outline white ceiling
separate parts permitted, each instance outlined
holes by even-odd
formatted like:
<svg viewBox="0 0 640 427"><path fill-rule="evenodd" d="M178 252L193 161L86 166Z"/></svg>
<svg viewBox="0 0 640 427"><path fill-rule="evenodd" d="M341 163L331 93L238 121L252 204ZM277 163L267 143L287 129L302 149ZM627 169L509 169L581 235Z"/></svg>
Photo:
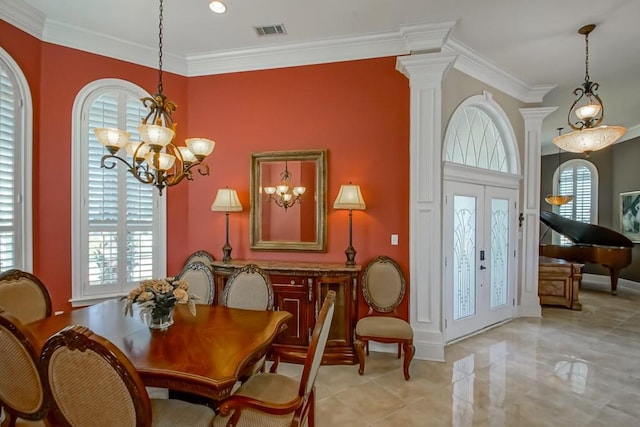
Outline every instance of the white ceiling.
<svg viewBox="0 0 640 427"><path fill-rule="evenodd" d="M561 125L567 130L566 113L574 98L572 91L584 80L584 37L577 34L577 28L594 22L598 26L589 38L591 80L600 83L599 93L605 104L605 124L625 125L629 129L628 136L640 136L640 53L640 0L347 0L226 0L227 14L215 15L208 8L208 0L164 0L164 52L166 69L188 75L198 75L197 64L204 59L226 59L234 65L239 57L260 54L266 57L276 55L284 49L304 51L302 63L312 63L309 57L317 46L338 46L362 40L375 41L412 24L450 23L453 27L446 40L464 48L530 87L556 85L544 98L541 106L559 106L545 121L542 143L552 149L550 142ZM158 0L0 0L0 17L20 27L45 40L157 67ZM282 36L258 37L253 27L283 23L288 34ZM42 22L42 30L32 23Z"/></svg>

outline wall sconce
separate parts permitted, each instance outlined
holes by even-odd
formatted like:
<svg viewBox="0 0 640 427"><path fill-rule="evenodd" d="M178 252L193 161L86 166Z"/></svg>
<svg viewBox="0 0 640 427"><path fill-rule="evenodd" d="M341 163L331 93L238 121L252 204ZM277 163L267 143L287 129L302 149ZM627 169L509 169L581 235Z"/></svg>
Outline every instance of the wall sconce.
<svg viewBox="0 0 640 427"><path fill-rule="evenodd" d="M219 189L215 199L211 207L211 211L223 211L226 215L226 241L223 247L223 262L231 261L231 256L232 248L229 243L229 212L237 212L242 211L243 208L240 202L236 190L227 188Z"/></svg>
<svg viewBox="0 0 640 427"><path fill-rule="evenodd" d="M338 195L334 203L334 209L347 209L349 212L349 245L345 252L347 258L346 265L350 266L355 264L355 259L356 251L352 245L352 210L366 210L366 205L359 186L355 185L350 182L348 185L342 185Z"/></svg>
<svg viewBox="0 0 640 427"><path fill-rule="evenodd" d="M300 204L302 196L306 190L306 187L302 186L292 186L292 182L291 179L292 175L288 169L287 163L285 160L285 170L280 175L281 179L279 185L275 186L267 186L262 189L266 192L268 199L266 200L275 202L279 207L283 207L285 211L296 203Z"/></svg>

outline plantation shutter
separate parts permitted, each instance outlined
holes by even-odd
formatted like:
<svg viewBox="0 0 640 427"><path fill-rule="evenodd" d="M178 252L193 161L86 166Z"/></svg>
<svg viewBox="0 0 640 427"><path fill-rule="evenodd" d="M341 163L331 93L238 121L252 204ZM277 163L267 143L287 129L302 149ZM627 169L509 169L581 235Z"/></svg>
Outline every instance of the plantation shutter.
<svg viewBox="0 0 640 427"><path fill-rule="evenodd" d="M593 192L594 180L592 172L585 164L577 163L573 163L561 169L560 181L554 190L554 194L567 195L573 195L574 199L570 202L558 208L558 213L563 217L586 223L592 223L594 220L594 209L592 197ZM571 242L563 236L560 236L560 243L566 245L571 244Z"/></svg>
<svg viewBox="0 0 640 427"><path fill-rule="evenodd" d="M17 220L16 210L19 208L16 203L16 177L17 173L16 166L16 138L17 126L16 119L17 101L16 90L12 81L4 69L0 66L0 271L16 268L17 242L19 227Z"/></svg>
<svg viewBox="0 0 640 427"><path fill-rule="evenodd" d="M94 135L93 129L97 127L109 127L125 129L130 132L132 141L140 141L136 128L147 111L138 99L120 90L100 95L91 105L88 114L88 193L87 197L89 286L129 284L153 277L153 257L154 239L153 224L156 213L153 186L142 184L126 170L125 165L118 162L113 169L101 168L101 159L107 152ZM107 160L106 166L114 161Z"/></svg>

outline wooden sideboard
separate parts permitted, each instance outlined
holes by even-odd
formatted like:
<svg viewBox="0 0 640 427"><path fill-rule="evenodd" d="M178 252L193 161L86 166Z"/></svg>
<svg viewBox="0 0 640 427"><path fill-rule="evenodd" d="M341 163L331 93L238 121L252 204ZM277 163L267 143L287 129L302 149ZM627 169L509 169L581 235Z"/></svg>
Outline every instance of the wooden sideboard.
<svg viewBox="0 0 640 427"><path fill-rule="evenodd" d="M315 321L325 296L329 290L334 290L336 294L335 310L322 364L354 364L358 362L354 344L354 331L357 320L357 293L361 265L347 266L343 264L238 260L228 262L216 261L212 263L215 279L215 303L220 305L226 280L233 271L248 264L256 264L268 274L274 289L274 310L289 311L294 317L287 322L287 328L278 338L274 344L274 348L284 362L304 363Z"/></svg>
<svg viewBox="0 0 640 427"><path fill-rule="evenodd" d="M540 257L539 262L539 276L538 293L541 305L560 305L575 310L581 310L581 304L579 301L579 288L582 277L582 270L583 264L571 262L559 259L544 257Z"/></svg>

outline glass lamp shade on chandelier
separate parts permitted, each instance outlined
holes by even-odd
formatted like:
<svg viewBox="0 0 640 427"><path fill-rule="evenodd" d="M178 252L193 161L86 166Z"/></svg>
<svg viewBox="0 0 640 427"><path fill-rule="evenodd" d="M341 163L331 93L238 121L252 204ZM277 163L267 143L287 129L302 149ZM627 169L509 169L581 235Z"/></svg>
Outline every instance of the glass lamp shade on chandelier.
<svg viewBox="0 0 640 427"><path fill-rule="evenodd" d="M551 194L545 197L546 202L553 206L561 206L571 202L574 198L574 195ZM561 166L561 153L562 149L558 148L558 165L557 170L558 178L558 182L557 189L559 193L562 189L561 180L562 175ZM557 129L559 134L560 135L563 128L561 127Z"/></svg>
<svg viewBox="0 0 640 427"><path fill-rule="evenodd" d="M584 153L588 158L590 153L604 148L612 144L626 133L626 128L619 126L611 126L601 125L604 117L604 105L597 91L599 87L598 83L590 81L589 70L589 51L588 36L596 27L595 23L579 28L578 33L585 36L585 78L583 84L573 91L576 98L570 108L567 119L569 125L573 131L569 133L555 137L552 142L565 151L577 153Z"/></svg>
<svg viewBox="0 0 640 427"><path fill-rule="evenodd" d="M276 186L266 186L262 188L266 194L269 201L273 201L277 206L282 207L286 210L291 207L296 203L301 203L302 195L306 192L306 187L302 186L292 186L292 175L288 168L287 162L285 162L285 169L280 175L280 183Z"/></svg>
<svg viewBox="0 0 640 427"><path fill-rule="evenodd" d="M151 97L142 98L141 101L150 111L137 128L142 141L130 141L131 134L124 130L109 128L95 128L94 132L99 142L105 146L109 153L104 155L101 160L101 167L109 169L115 168L118 160L125 164L131 174L141 183L154 185L162 196L164 187L176 185L184 179L192 180L194 169L201 175L209 175L209 166L203 161L214 149L215 141L205 138L186 138L186 146L177 146L173 144L176 124L171 116L178 106L163 94L162 71L163 24L163 0L159 1L159 65L158 70L159 80L156 93ZM128 157L124 158L117 155L123 149Z"/></svg>

